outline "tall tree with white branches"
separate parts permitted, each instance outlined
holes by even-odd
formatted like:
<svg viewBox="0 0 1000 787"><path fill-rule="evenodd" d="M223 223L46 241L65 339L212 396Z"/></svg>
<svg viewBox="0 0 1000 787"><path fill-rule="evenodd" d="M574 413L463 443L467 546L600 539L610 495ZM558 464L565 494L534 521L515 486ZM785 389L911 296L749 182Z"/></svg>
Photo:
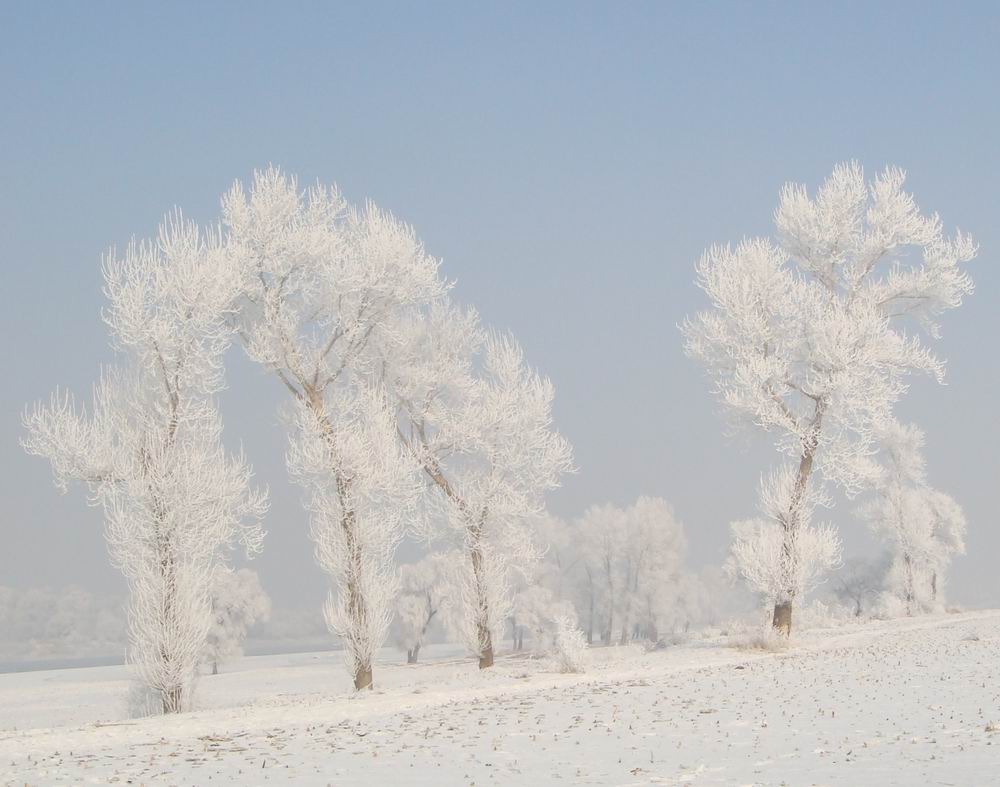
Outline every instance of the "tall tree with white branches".
<svg viewBox="0 0 1000 787"><path fill-rule="evenodd" d="M448 534L467 555L465 570L457 573L458 595L465 613L459 616L463 638L483 669L493 665L495 642L500 637L511 608L510 571L538 559L529 523L544 512L544 494L558 485L561 475L572 470L571 447L553 428L551 411L554 392L551 382L527 367L522 349L509 337L483 333L475 312L440 303L408 323L405 329L412 338L405 357L390 353L385 363L398 406L398 436L422 469L432 488L431 500Z"/></svg>
<svg viewBox="0 0 1000 787"><path fill-rule="evenodd" d="M337 191L317 186L303 194L293 179L273 169L256 173L248 193L237 183L222 201L227 250L239 273L244 304L239 328L248 355L273 373L291 394L289 469L293 478L305 487L318 561L335 583L325 610L330 628L345 640L349 667L356 690L372 686L371 657L384 641L394 596L394 549L414 515L417 489L411 458L395 441L395 424L380 381L384 373L377 349L405 344L407 337L395 331L401 313L443 297L446 287L438 275L438 261L427 254L411 228L369 203L362 209L349 208Z"/></svg>
<svg viewBox="0 0 1000 787"><path fill-rule="evenodd" d="M800 569L796 544L803 527L802 506L814 477L840 486L849 496L858 493L878 472L868 456L880 426L886 423L912 372L924 372L942 381L944 365L925 345L918 334L938 337L938 318L972 291L972 282L961 266L976 256L976 246L968 236L945 237L939 217L922 215L910 194L903 190L904 172L890 167L868 184L859 164L839 165L812 198L803 186L789 184L783 188L775 216L779 239L749 239L734 247L712 247L698 262L698 283L710 299L712 307L683 324L687 352L704 363L728 412L739 422L752 424L776 434L778 449L795 462L795 480L780 524L786 576L775 596L773 626L788 634Z"/></svg>
<svg viewBox="0 0 1000 787"><path fill-rule="evenodd" d="M191 689L211 621L211 590L228 552L240 540L250 555L260 551L263 535L259 522L266 509L266 496L250 489L251 470L240 457L229 457L224 450L214 396L223 386L223 356L233 336L229 323L237 292L232 271L215 236L205 236L178 214L163 223L158 240L130 245L123 259L109 255L104 270L109 307L104 315L126 369L105 373L95 389L91 412L77 407L71 396L56 394L47 406L39 405L25 414L27 452L49 458L59 487L82 481L105 514L105 532L113 562L122 570L130 588L128 659L145 685L159 695L163 713L189 708Z"/></svg>

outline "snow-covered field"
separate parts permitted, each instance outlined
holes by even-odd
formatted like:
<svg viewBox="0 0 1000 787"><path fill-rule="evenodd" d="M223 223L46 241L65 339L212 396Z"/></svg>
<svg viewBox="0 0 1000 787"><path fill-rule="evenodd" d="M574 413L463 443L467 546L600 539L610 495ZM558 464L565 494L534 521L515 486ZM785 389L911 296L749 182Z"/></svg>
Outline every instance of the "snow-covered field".
<svg viewBox="0 0 1000 787"><path fill-rule="evenodd" d="M985 611L800 632L793 649L779 653L745 652L726 647L722 639L700 640L649 654L637 647L595 649L587 675L556 675L542 658L503 656L493 670L481 674L472 661L430 647L428 662L415 667L381 662L376 671L376 691L353 696L338 653L253 657L199 684L199 711L178 716L128 720L126 710L127 677L121 666L0 675L0 783L13 785L76 784L302 784L313 785L710 784L977 785L1000 783L1000 611Z"/></svg>

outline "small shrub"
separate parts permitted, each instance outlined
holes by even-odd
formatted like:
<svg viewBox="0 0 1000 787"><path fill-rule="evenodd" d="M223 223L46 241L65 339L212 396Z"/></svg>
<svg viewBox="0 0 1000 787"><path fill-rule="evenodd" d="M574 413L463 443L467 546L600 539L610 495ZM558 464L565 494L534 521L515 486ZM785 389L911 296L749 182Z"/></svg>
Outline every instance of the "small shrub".
<svg viewBox="0 0 1000 787"><path fill-rule="evenodd" d="M790 638L768 624L766 625L732 632L729 639L729 646L741 650L754 650L770 652L778 652L786 650L790 647Z"/></svg>
<svg viewBox="0 0 1000 787"><path fill-rule="evenodd" d="M587 656L587 646L584 634L576 626L569 616L560 616L555 619L555 628L553 640L553 653L557 667L562 673L580 673L585 671Z"/></svg>

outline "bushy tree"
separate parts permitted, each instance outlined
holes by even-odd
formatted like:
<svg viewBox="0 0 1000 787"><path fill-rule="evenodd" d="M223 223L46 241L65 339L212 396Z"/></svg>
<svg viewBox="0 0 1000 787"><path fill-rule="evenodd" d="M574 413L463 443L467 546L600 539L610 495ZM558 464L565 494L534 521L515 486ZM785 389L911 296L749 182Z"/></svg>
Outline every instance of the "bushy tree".
<svg viewBox="0 0 1000 787"><path fill-rule="evenodd" d="M243 655L242 644L251 625L268 620L271 609L270 599L264 591L255 572L245 567L238 570L219 571L212 589L212 623L206 639L204 661L212 666L212 674L217 674L219 665L236 659Z"/></svg>
<svg viewBox="0 0 1000 787"><path fill-rule="evenodd" d="M937 215L923 216L904 187L904 172L890 167L867 184L860 165L839 165L812 198L803 186L787 185L782 191L775 217L779 239L746 239L737 246L712 247L698 263L698 282L712 306L684 324L687 353L703 362L713 378L716 392L735 421L765 429L775 435L778 449L795 462L795 482L787 498L788 508L779 521L787 574L775 585L773 626L790 633L792 606L800 584L800 568L794 555L813 536L800 537L808 525L802 515L810 484L830 482L855 495L878 473L869 456L878 430L890 419L893 406L905 390L909 373L924 372L941 381L944 366L923 343L919 331L936 338L940 314L959 305L973 284L961 266L976 255L976 247L968 236L945 237Z"/></svg>
<svg viewBox="0 0 1000 787"><path fill-rule="evenodd" d="M555 618L552 650L558 670L565 673L580 673L585 671L587 658L587 642L572 616L561 615Z"/></svg>
<svg viewBox="0 0 1000 787"><path fill-rule="evenodd" d="M191 687L211 621L211 589L229 550L240 540L250 555L260 551L263 535L259 522L266 509L266 496L250 489L251 471L241 457L229 457L224 450L214 396L223 387L222 360L232 335L230 324L237 294L234 271L214 236L205 236L178 215L163 223L158 240L130 245L122 260L110 255L104 269L109 306L104 316L123 361L123 370L106 372L95 389L92 410L79 409L68 395L55 394L47 406L37 406L25 415L27 452L49 458L59 487L81 480L105 515L105 533L112 559L124 574L130 589L128 658L144 685L158 694L163 712L177 712L189 706Z"/></svg>

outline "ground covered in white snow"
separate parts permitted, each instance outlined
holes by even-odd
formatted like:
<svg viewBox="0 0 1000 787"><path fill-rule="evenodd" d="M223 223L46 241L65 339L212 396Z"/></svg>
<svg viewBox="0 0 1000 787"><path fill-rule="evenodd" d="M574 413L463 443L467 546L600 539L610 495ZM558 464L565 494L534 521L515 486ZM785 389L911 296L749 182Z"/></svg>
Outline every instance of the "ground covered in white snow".
<svg viewBox="0 0 1000 787"><path fill-rule="evenodd" d="M508 656L486 673L440 649L418 667L379 664L376 691L354 696L337 654L254 657L199 684L199 711L170 718L127 719L125 669L114 667L0 675L0 783L14 785L79 784L218 784L381 785L702 784L983 785L1000 783L1000 612L976 612L803 632L791 650L775 654L734 650L721 639L702 640L647 654L637 647L595 649L587 675L556 675L544 659Z"/></svg>

